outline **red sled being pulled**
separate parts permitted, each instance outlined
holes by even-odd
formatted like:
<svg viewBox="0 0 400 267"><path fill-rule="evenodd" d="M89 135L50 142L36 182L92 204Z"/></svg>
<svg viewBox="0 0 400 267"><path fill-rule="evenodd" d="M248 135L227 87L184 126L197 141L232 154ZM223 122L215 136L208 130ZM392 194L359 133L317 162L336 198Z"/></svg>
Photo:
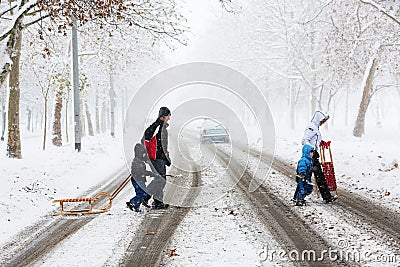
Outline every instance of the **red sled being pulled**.
<svg viewBox="0 0 400 267"><path fill-rule="evenodd" d="M332 156L331 148L330 143L331 145L331 141L326 141L328 142L321 142L320 147L321 163L324 174L328 187L330 191L335 191L337 196L338 194L338 190L336 182L335 174ZM329 151L329 160L331 161L327 161L325 153L327 151Z"/></svg>

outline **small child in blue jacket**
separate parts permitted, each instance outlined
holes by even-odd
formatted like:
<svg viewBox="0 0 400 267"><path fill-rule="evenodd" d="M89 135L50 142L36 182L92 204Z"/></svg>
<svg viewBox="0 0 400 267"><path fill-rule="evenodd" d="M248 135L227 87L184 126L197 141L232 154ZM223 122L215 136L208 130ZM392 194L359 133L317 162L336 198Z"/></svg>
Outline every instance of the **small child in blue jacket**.
<svg viewBox="0 0 400 267"><path fill-rule="evenodd" d="M314 152L313 147L309 145L304 145L302 149L302 156L298 162L296 179L298 186L298 192L296 198L296 206L301 206L305 205L304 198L312 193L313 187L311 180L312 170L313 164L313 160L312 160Z"/></svg>
<svg viewBox="0 0 400 267"><path fill-rule="evenodd" d="M146 176L157 177L161 175L146 170L146 164L149 160L147 155L147 151L143 144L137 143L134 149L135 157L132 162L131 171L131 181L136 193L135 197L134 197L128 202L126 202L128 208L137 212L140 212L140 206L143 202L148 196L146 185Z"/></svg>

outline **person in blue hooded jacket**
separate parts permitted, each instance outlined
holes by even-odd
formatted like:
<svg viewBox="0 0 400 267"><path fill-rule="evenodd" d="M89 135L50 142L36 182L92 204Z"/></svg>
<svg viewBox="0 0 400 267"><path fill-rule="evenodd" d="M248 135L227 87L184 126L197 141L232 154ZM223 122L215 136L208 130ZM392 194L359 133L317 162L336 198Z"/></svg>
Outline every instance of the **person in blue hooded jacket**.
<svg viewBox="0 0 400 267"><path fill-rule="evenodd" d="M126 204L129 209L133 211L140 212L140 206L148 196L146 184L146 177L148 176L162 179L158 173L153 172L146 169L146 164L150 164L150 160L149 160L145 146L140 143L137 143L134 148L135 157L132 162L131 169L131 181L133 186L135 190L136 195L131 199Z"/></svg>
<svg viewBox="0 0 400 267"><path fill-rule="evenodd" d="M312 160L314 152L314 148L312 146L305 144L302 149L302 156L298 162L297 167L297 172L296 179L298 186L298 190L296 198L296 206L304 206L305 202L304 198L312 193L313 187L311 182L311 178L313 166L313 160Z"/></svg>
<svg viewBox="0 0 400 267"><path fill-rule="evenodd" d="M335 201L337 198L337 196L333 196L330 192L327 184L325 178L319 159L319 155L318 151L321 144L324 144L319 128L321 126L329 119L329 115L325 115L320 111L316 111L313 116L310 123L306 126L302 140L302 145L308 145L314 148L313 158L313 171L319 191L325 203L329 203Z"/></svg>

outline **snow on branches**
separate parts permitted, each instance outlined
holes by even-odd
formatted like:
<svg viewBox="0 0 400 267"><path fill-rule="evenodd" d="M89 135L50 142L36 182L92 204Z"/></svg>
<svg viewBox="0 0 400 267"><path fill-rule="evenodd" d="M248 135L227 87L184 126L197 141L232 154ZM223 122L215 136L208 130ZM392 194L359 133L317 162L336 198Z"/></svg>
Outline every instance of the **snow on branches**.
<svg viewBox="0 0 400 267"><path fill-rule="evenodd" d="M101 30L105 27L111 27L115 29L126 25L139 28L151 32L152 36L161 37L164 35L179 41L180 42L185 42L181 35L185 32L186 28L182 24L185 20L182 15L178 12L179 7L173 0L152 0L130 1L117 0L97 1L83 1L67 0L63 1L55 0L38 0L37 3L41 10L48 13L53 20L57 21L58 25L58 32L66 31L67 26L72 26L72 17L74 17L79 21L81 25L91 22L95 23Z"/></svg>

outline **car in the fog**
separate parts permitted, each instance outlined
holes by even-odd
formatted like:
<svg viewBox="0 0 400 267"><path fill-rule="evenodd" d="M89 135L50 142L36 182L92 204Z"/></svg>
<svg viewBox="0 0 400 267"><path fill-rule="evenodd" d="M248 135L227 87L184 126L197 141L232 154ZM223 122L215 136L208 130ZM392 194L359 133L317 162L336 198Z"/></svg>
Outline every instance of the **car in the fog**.
<svg viewBox="0 0 400 267"><path fill-rule="evenodd" d="M201 143L213 143L211 142L218 143L228 143L230 142L230 138L229 133L227 129L220 125L212 127L206 127L201 130L200 139Z"/></svg>

